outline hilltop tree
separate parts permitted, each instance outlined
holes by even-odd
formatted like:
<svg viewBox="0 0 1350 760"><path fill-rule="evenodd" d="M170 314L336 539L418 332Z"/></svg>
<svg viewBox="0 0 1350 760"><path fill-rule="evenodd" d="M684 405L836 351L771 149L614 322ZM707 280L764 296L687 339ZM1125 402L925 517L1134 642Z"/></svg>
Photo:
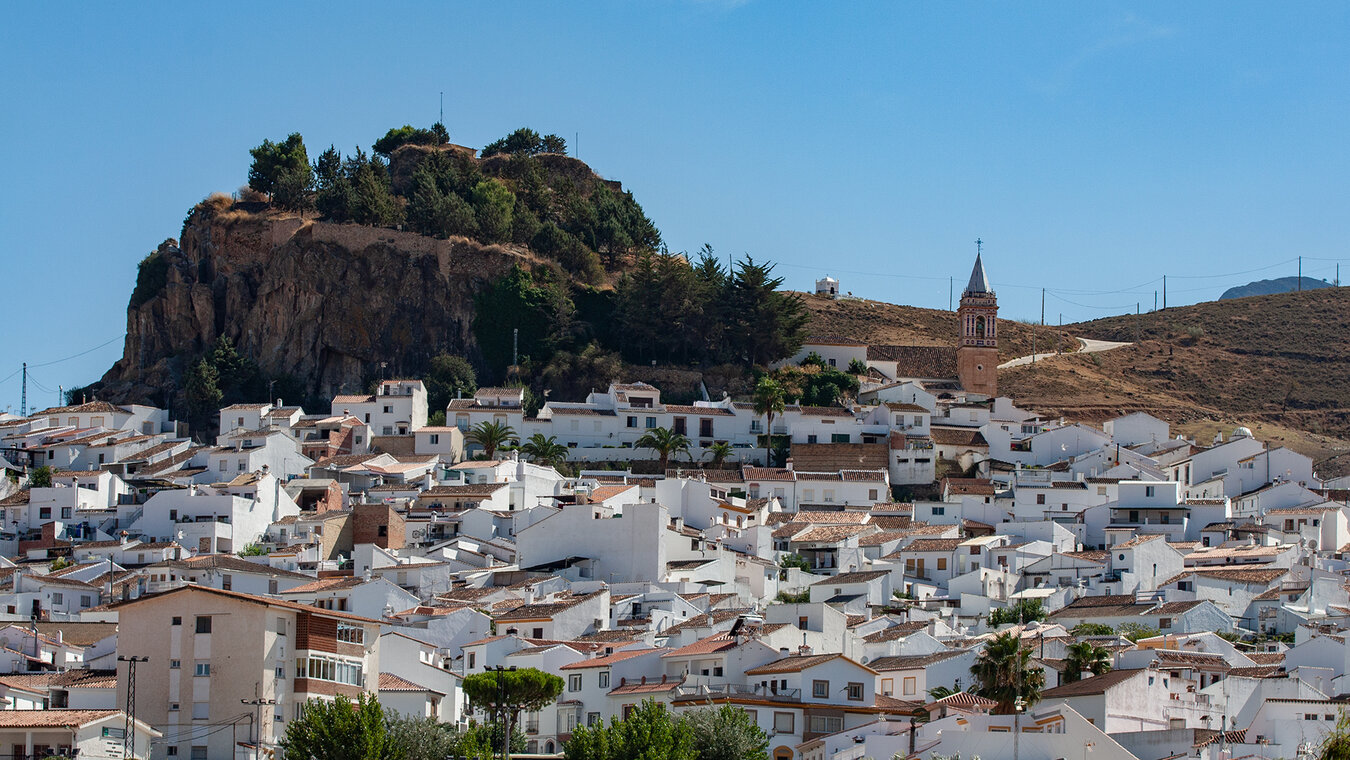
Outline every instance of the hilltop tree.
<svg viewBox="0 0 1350 760"><path fill-rule="evenodd" d="M566 154L566 141L553 133L542 137L530 128L519 128L503 138L493 142L484 147L480 154L484 158L498 154L518 154L535 155L541 153Z"/></svg>
<svg viewBox="0 0 1350 760"><path fill-rule="evenodd" d="M309 162L302 136L298 133L293 133L280 143L275 143L265 139L262 144L250 150L253 160L249 170L248 179L248 187L273 197L279 180L285 172L290 172L293 179L304 176L307 189L310 170Z"/></svg>
<svg viewBox="0 0 1350 760"><path fill-rule="evenodd" d="M510 237L515 197L502 183L492 180L482 180L473 189L472 202L480 234L486 240L492 242L506 241Z"/></svg>
<svg viewBox="0 0 1350 760"><path fill-rule="evenodd" d="M736 265L728 295L729 307L735 317L735 327L730 333L741 358L752 365L763 365L794 354L804 342L809 318L802 300L797 295L778 291L784 279L772 276L774 265L757 264L749 255Z"/></svg>

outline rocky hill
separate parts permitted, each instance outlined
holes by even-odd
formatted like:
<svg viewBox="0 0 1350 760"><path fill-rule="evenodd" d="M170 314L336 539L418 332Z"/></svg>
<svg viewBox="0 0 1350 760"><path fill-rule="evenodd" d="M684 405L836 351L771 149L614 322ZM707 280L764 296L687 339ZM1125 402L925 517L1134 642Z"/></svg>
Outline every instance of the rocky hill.
<svg viewBox="0 0 1350 760"><path fill-rule="evenodd" d="M101 396L112 400L163 398L171 404L189 363L209 349L220 336L226 336L270 378L285 377L321 396L362 389L381 360L391 375L423 370L430 357L443 351L473 356L478 351L473 334L474 296L514 264L534 262L534 256L520 247L483 244L463 238L438 239L382 228L322 222L296 215L268 213L218 196L197 206L185 221L180 240L166 240L152 256L163 273L162 280L138 288L129 306L124 356L105 374Z"/></svg>

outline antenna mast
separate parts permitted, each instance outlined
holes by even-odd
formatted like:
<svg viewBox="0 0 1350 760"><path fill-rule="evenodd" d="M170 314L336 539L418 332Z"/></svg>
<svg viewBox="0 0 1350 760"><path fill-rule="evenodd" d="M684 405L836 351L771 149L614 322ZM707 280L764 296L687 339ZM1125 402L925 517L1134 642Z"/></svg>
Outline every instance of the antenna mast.
<svg viewBox="0 0 1350 760"><path fill-rule="evenodd" d="M25 361L22 367L22 380L21 403L21 416L27 417L26 408L26 397L27 375L27 366Z"/></svg>

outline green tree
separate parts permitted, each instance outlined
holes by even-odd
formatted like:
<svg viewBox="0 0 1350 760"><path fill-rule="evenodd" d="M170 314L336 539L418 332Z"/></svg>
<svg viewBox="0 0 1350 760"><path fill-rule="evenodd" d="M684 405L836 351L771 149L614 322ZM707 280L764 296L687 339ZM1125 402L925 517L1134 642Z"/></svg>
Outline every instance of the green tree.
<svg viewBox="0 0 1350 760"><path fill-rule="evenodd" d="M534 155L542 152L566 154L566 141L562 138L553 134L542 136L530 128L520 128L501 139L493 142L484 147L480 154L484 158L498 154L519 154Z"/></svg>
<svg viewBox="0 0 1350 760"><path fill-rule="evenodd" d="M997 636L986 643L975 662L971 667L971 673L977 685L976 693L998 703L994 714L1013 714L1016 702L1020 697L1023 707L1029 707L1039 700L1044 683L1043 669L1030 667L1031 649L1022 646L1020 639L1012 631Z"/></svg>
<svg viewBox="0 0 1350 760"><path fill-rule="evenodd" d="M811 567L808 561L800 555L796 554L785 554L779 561L779 567L783 569L794 568L800 569L804 571L810 571Z"/></svg>
<svg viewBox="0 0 1350 760"><path fill-rule="evenodd" d="M335 147L331 146L320 155L313 167L316 189L315 206L320 215L329 220L341 222L349 220L353 194L349 167Z"/></svg>
<svg viewBox="0 0 1350 760"><path fill-rule="evenodd" d="M510 239L512 224L512 214L515 203L515 197L505 185L494 180L482 180L473 188L472 201L480 234L487 241L500 242Z"/></svg>
<svg viewBox="0 0 1350 760"><path fill-rule="evenodd" d="M390 740L385 714L377 698L363 692L355 703L345 696L339 694L332 702L313 698L307 702L301 715L290 722L280 743L287 760L400 760L399 748Z"/></svg>
<svg viewBox="0 0 1350 760"><path fill-rule="evenodd" d="M960 692L955 685L949 687L944 685L940 685L928 689L927 693L931 701L936 701Z"/></svg>
<svg viewBox="0 0 1350 760"><path fill-rule="evenodd" d="M860 359L855 358L850 361L848 368L849 374L856 375L866 375L868 371L867 365Z"/></svg>
<svg viewBox="0 0 1350 760"><path fill-rule="evenodd" d="M386 710L388 740L394 747L401 760L439 760L460 755L464 737L453 725L439 722L436 718L409 714L405 715L392 714Z"/></svg>
<svg viewBox="0 0 1350 760"><path fill-rule="evenodd" d="M715 441L707 450L711 458L711 467L715 469L721 469L726 460L735 452L730 443L725 441Z"/></svg>
<svg viewBox="0 0 1350 760"><path fill-rule="evenodd" d="M505 423L483 421L471 428L465 436L467 441L477 444L483 448L485 459L491 460L498 449L507 445L515 435L515 430Z"/></svg>
<svg viewBox="0 0 1350 760"><path fill-rule="evenodd" d="M752 365L766 365L776 360L793 355L801 346L805 339L809 318L803 300L795 294L778 291L784 279L772 276L773 264L756 264L752 257L746 256L735 268L729 294L730 313L735 315L735 328L730 333L742 359Z"/></svg>
<svg viewBox="0 0 1350 760"><path fill-rule="evenodd" d="M52 483L53 470L50 466L42 465L31 470L29 474L29 484L30 488L36 487L41 488L51 487Z"/></svg>
<svg viewBox="0 0 1350 760"><path fill-rule="evenodd" d="M623 720L613 717L608 725L577 726L564 749L566 760L695 760L698 756L692 729L687 722L676 719L664 705L653 700L645 700Z"/></svg>
<svg viewBox="0 0 1350 760"><path fill-rule="evenodd" d="M373 152L388 157L399 147L405 144L432 145L448 142L448 133L445 133L444 126L437 123L431 130L415 128L409 125L391 129L373 145ZM437 131L436 127L440 127L440 135ZM441 134L445 136L445 140L441 140Z"/></svg>
<svg viewBox="0 0 1350 760"><path fill-rule="evenodd" d="M498 757L503 744L504 724L499 721L490 721L486 723L472 725L462 734L457 748L452 756L469 758L473 760L491 760ZM511 734L510 749L513 754L526 752L529 738L518 728L514 728Z"/></svg>
<svg viewBox="0 0 1350 760"><path fill-rule="evenodd" d="M203 421L219 410L222 393L219 387L219 376L215 367L203 357L189 370L185 382L185 391L188 409L194 420Z"/></svg>
<svg viewBox="0 0 1350 760"><path fill-rule="evenodd" d="M621 377L624 371L624 365L618 354L603 350L597 343L590 343L581 352L557 351L541 372L540 379L543 388L551 391L555 398L579 400L594 388L604 388Z"/></svg>
<svg viewBox="0 0 1350 760"><path fill-rule="evenodd" d="M670 428L655 428L646 432L634 442L634 447L652 450L658 454L661 474L666 472L671 455L680 453L689 454L690 441L687 436L676 432Z"/></svg>
<svg viewBox="0 0 1350 760"><path fill-rule="evenodd" d="M1105 649L1088 641L1080 641L1068 646L1066 650L1067 654L1064 678L1064 682L1068 683L1077 681L1081 679L1083 671L1087 671L1094 676L1103 675L1112 669L1110 653Z"/></svg>
<svg viewBox="0 0 1350 760"><path fill-rule="evenodd" d="M769 455L768 450L772 447L773 424L774 417L784 412L786 404L786 396L785 389L772 376L764 375L757 381L753 396L754 413L766 417L765 437L766 441L766 465Z"/></svg>
<svg viewBox="0 0 1350 760"><path fill-rule="evenodd" d="M521 357L535 357L543 361L571 339L574 326L575 306L565 285L555 270L541 267L532 272L514 265L509 272L479 294L475 302L476 311L473 329L487 365L493 372L503 372L512 361L514 330L519 330L519 349Z"/></svg>
<svg viewBox="0 0 1350 760"><path fill-rule="evenodd" d="M1161 634L1160 630L1141 623L1133 622L1127 622L1119 625L1116 632L1132 642L1136 642L1142 639L1155 637Z"/></svg>
<svg viewBox="0 0 1350 760"><path fill-rule="evenodd" d="M1070 629L1070 634L1074 636L1099 636L1114 635L1115 631L1111 626L1099 623L1084 622L1077 625Z"/></svg>
<svg viewBox="0 0 1350 760"><path fill-rule="evenodd" d="M1318 760L1350 760L1350 716L1343 708L1338 710L1336 723L1334 727L1323 739L1318 749Z"/></svg>
<svg viewBox="0 0 1350 760"><path fill-rule="evenodd" d="M265 139L262 144L249 150L253 160L249 170L248 179L248 186L257 191L272 196L277 189L276 185L283 172L288 171L307 175L310 169L309 162L302 136L298 133L293 133L280 143L275 143Z"/></svg>
<svg viewBox="0 0 1350 760"><path fill-rule="evenodd" d="M536 433L521 444L520 451L535 463L546 466L556 466L566 461L569 451L568 446L557 443L556 435L546 437L541 433Z"/></svg>
<svg viewBox="0 0 1350 760"><path fill-rule="evenodd" d="M300 165L284 167L277 172L273 185L272 199L281 208L293 211L302 211L313 206L313 175L311 167L307 161Z"/></svg>
<svg viewBox="0 0 1350 760"><path fill-rule="evenodd" d="M1020 599L1010 607L991 610L988 617L988 626L993 627L1011 623L1022 623L1045 620L1047 616L1040 599Z"/></svg>
<svg viewBox="0 0 1350 760"><path fill-rule="evenodd" d="M767 760L769 738L744 709L730 705L723 705L719 708L700 708L687 713L682 717L691 730L697 760Z"/></svg>
<svg viewBox="0 0 1350 760"><path fill-rule="evenodd" d="M378 226L391 226L398 223L403 218L403 207L392 191L387 167L377 156L367 159L359 150L357 155L347 170L351 187L350 220L360 224Z"/></svg>
<svg viewBox="0 0 1350 760"><path fill-rule="evenodd" d="M517 712L537 710L555 701L562 691L564 683L561 677L533 668L524 668L516 670L490 670L465 676L462 683L463 692L474 708L501 715L505 721L507 734L514 734L513 726Z"/></svg>
<svg viewBox="0 0 1350 760"><path fill-rule="evenodd" d="M459 396L470 396L477 390L477 380L476 373L471 364L462 357L449 354L441 354L432 358L428 372L422 379L428 391L428 405L430 409L443 412L451 400Z"/></svg>

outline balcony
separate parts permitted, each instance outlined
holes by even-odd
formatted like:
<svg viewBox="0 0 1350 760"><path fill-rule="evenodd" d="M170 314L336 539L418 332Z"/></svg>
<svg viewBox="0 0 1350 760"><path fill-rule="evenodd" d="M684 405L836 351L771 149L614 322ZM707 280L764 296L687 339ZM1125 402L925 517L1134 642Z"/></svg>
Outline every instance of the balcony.
<svg viewBox="0 0 1350 760"><path fill-rule="evenodd" d="M676 689L676 697L698 697L723 698L736 696L749 697L754 697L776 701L783 701L800 702L800 689L771 689L766 693L760 685L730 684L718 684L682 685Z"/></svg>

